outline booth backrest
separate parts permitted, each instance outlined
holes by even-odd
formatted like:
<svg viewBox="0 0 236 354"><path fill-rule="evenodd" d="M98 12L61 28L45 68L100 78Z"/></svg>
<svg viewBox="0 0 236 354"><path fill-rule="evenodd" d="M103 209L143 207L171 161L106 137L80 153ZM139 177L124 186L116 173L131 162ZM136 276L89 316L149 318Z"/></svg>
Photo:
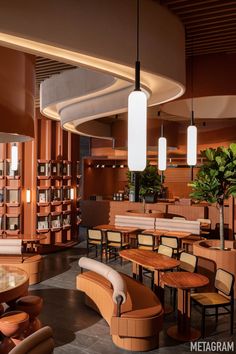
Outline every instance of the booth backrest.
<svg viewBox="0 0 236 354"><path fill-rule="evenodd" d="M5 238L7 239L0 239L0 255L22 255L22 240L20 239L9 239Z"/></svg>
<svg viewBox="0 0 236 354"><path fill-rule="evenodd" d="M131 216L119 215L115 215L115 226L122 227L135 227L139 228L143 230L148 229L154 229L155 227L155 218L149 217L143 217Z"/></svg>
<svg viewBox="0 0 236 354"><path fill-rule="evenodd" d="M156 221L155 226L156 230L178 231L189 232L196 235L200 235L200 222L198 221L178 220L174 219L160 218L156 218Z"/></svg>
<svg viewBox="0 0 236 354"><path fill-rule="evenodd" d="M83 268L90 270L102 276L106 279L111 282L113 289L113 300L116 304L119 296L123 297L122 298L122 303L125 303L126 299L126 291L127 291L125 282L119 273L109 266L95 260L85 257L81 257L78 263L80 267Z"/></svg>

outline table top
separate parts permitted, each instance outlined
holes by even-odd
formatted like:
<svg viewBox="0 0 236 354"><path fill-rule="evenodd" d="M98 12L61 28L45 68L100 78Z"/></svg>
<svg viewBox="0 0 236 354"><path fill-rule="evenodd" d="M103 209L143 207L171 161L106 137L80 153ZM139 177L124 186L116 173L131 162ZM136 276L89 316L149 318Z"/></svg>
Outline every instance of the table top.
<svg viewBox="0 0 236 354"><path fill-rule="evenodd" d="M151 268L154 270L162 270L171 269L176 267L180 265L180 261L158 253L152 251L139 249L127 249L119 252L120 256L125 259L129 260L140 265L144 267Z"/></svg>
<svg viewBox="0 0 236 354"><path fill-rule="evenodd" d="M146 230L142 233L144 233L148 234L149 233L153 235L158 237L163 236L175 237L179 239L185 238L191 236L189 235L193 235L190 232L178 231L159 230L153 230L153 229L151 230Z"/></svg>
<svg viewBox="0 0 236 354"><path fill-rule="evenodd" d="M93 228L96 229L104 231L110 230L115 231L119 231L123 233L133 233L138 231L139 229L140 228L130 227L121 227L110 224L101 224L103 225L98 225Z"/></svg>
<svg viewBox="0 0 236 354"><path fill-rule="evenodd" d="M187 272L173 272L171 273L166 273L162 275L162 281L165 285L176 288L183 289L188 289L202 287L208 284L209 283L209 279L205 276L200 274Z"/></svg>
<svg viewBox="0 0 236 354"><path fill-rule="evenodd" d="M23 270L19 268L11 266L0 265L0 295L11 290L21 286L22 285L28 282L29 278L27 273Z"/></svg>

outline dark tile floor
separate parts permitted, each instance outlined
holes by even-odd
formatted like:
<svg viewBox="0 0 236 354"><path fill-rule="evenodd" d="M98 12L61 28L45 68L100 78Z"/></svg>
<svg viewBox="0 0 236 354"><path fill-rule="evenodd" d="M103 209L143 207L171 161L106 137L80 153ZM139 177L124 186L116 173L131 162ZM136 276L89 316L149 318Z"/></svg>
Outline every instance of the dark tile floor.
<svg viewBox="0 0 236 354"><path fill-rule="evenodd" d="M87 253L82 242L80 245L72 249L58 253L47 255L44 259L44 268L43 281L39 284L30 287L31 293L44 297L44 308L40 318L44 325L50 325L54 332L56 347L54 352L57 354L84 353L108 353L110 354L123 353L127 352L118 348L114 345L109 334L109 328L105 321L95 312L84 305L83 298L83 294L75 288L75 282L76 276L79 272L78 259ZM169 338L166 333L166 329L177 321L174 314L170 314L165 317L164 328L160 335L160 345L159 349L154 350L150 353L190 353L190 343L181 344ZM232 341L233 337L229 333L229 316L222 316L216 329L212 318L207 320L207 336L206 341ZM121 268L119 261L111 261L110 265L120 271L131 274L131 266L126 261ZM192 323L196 328L200 328L201 317L193 308L192 315ZM169 292L167 290L167 297Z"/></svg>

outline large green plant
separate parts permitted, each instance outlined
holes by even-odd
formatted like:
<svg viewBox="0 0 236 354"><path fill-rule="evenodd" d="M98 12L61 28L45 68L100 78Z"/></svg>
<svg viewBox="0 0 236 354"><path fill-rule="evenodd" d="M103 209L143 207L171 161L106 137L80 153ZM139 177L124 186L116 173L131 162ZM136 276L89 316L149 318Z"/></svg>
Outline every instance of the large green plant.
<svg viewBox="0 0 236 354"><path fill-rule="evenodd" d="M217 149L209 148L201 152L202 156L205 160L199 171L195 180L189 184L193 189L193 192L189 195L194 199L200 201L205 201L211 203L215 203L219 209L220 219L220 248L224 250L224 201L231 196L236 196L236 144L232 143L228 148L224 147L218 147Z"/></svg>
<svg viewBox="0 0 236 354"><path fill-rule="evenodd" d="M139 194L144 197L146 195L155 194L155 195L161 191L163 187L163 182L164 178L162 179L160 175L158 173L158 168L154 165L150 165L150 163L148 163L144 171L140 173L140 187Z"/></svg>

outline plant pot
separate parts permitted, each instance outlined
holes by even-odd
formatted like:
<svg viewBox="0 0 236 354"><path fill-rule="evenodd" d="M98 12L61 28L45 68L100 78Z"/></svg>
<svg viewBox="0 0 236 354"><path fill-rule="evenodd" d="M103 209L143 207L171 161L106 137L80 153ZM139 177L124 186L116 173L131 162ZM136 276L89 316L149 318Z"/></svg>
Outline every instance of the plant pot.
<svg viewBox="0 0 236 354"><path fill-rule="evenodd" d="M146 203L156 203L157 201L157 195L155 194L147 194L149 195L145 195L144 198Z"/></svg>
<svg viewBox="0 0 236 354"><path fill-rule="evenodd" d="M225 244L226 249L222 250L219 248L220 244L220 240L204 240L193 243L193 254L199 257L198 263L205 264L198 269L198 271L203 274L207 275L211 282L214 286L214 281L215 273L216 269L221 268L235 275L236 273L236 256L235 241L230 241L226 239ZM236 299L236 282L234 285L234 296ZM211 272L210 271L210 267L212 267ZM212 268L213 264L215 269Z"/></svg>

